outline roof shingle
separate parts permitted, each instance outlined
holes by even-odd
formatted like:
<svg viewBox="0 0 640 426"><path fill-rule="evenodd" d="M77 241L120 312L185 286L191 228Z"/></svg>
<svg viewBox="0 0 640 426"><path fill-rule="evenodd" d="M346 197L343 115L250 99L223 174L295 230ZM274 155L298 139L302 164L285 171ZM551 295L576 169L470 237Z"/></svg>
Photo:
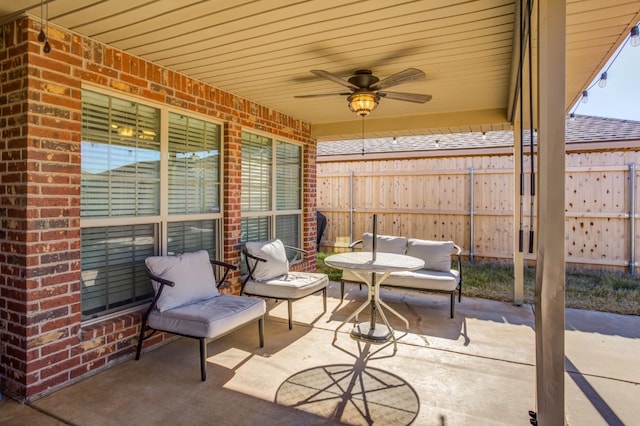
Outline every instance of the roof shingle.
<svg viewBox="0 0 640 426"><path fill-rule="evenodd" d="M513 146L513 131L490 131L485 133L486 139L481 132L400 137L394 138L382 138L319 142L317 149L317 156L332 155L356 154L364 152L369 153L416 151L447 149L465 149ZM580 115L576 115L574 120L567 120L566 131L566 143L577 142L589 142L632 139L640 139L640 121L625 120L610 118ZM524 140L528 140L528 131L525 131Z"/></svg>

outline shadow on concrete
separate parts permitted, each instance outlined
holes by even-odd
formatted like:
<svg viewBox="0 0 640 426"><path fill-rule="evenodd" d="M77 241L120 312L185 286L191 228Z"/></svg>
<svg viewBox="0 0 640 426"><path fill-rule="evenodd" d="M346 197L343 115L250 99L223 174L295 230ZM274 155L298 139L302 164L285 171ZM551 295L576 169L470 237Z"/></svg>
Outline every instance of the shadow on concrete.
<svg viewBox="0 0 640 426"><path fill-rule="evenodd" d="M353 425L391 424L398 425L410 425L418 415L420 404L417 392L407 381L396 375L381 369L367 366L367 361L381 349L371 352L371 343L358 344L360 352L355 358L354 364L335 364L318 366L301 371L291 376L281 384L276 393L275 402L280 405L291 407L338 422ZM338 348L348 354L346 350Z"/></svg>

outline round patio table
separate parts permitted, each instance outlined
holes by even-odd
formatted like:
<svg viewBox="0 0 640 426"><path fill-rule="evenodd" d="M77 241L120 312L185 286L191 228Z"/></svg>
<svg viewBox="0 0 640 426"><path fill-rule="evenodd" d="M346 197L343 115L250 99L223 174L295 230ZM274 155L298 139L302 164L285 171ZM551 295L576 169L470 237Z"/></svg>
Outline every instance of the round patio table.
<svg viewBox="0 0 640 426"><path fill-rule="evenodd" d="M410 256L398 254L379 252L348 252L331 255L325 259L325 263L331 267L350 270L368 286L368 296L366 301L338 326L334 332L334 342L337 337L338 330L348 322L355 318L356 322L351 332L352 337L376 343L383 343L392 338L394 344L394 350L398 348L393 329L381 307L385 308L403 321L408 329L408 320L381 300L379 296L380 285L392 272L416 270L424 266L424 260ZM368 305L370 309L370 321L359 323L357 317ZM384 323L384 327L376 322L377 313L379 313Z"/></svg>

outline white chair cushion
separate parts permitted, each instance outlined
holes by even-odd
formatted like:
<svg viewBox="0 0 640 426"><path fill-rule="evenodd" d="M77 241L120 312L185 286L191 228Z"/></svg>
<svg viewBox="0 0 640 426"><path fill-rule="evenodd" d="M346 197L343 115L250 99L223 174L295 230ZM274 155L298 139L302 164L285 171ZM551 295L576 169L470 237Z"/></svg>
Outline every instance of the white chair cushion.
<svg viewBox="0 0 640 426"><path fill-rule="evenodd" d="M245 283L244 292L251 295L280 299L298 299L314 293L328 286L328 275L321 273L304 272L294 271L266 281L256 281L250 280Z"/></svg>
<svg viewBox="0 0 640 426"><path fill-rule="evenodd" d="M405 237L382 235L377 235L376 251L381 252L399 254L405 254L407 243L407 238ZM372 233L364 233L362 237L363 245L363 251L373 251L373 237Z"/></svg>
<svg viewBox="0 0 640 426"><path fill-rule="evenodd" d="M459 271L455 270L449 270L445 272L440 271L426 270L422 270L395 272L391 273L388 277L382 284L383 287L398 287L409 288L419 290L425 290L454 291L457 287L460 281Z"/></svg>
<svg viewBox="0 0 640 426"><path fill-rule="evenodd" d="M160 297L157 302L157 308L161 312L214 297L219 295L213 271L208 252L204 250L175 256L156 256L145 259L146 266L152 274L175 283L175 287L164 286ZM160 288L160 284L152 280L153 287L155 292Z"/></svg>
<svg viewBox="0 0 640 426"><path fill-rule="evenodd" d="M254 271L253 278L258 281L265 281L287 274L289 269L289 264L284 245L280 239L276 239L263 242L247 242L245 246L248 253L254 256L262 258L267 262L260 262L250 258L248 260L251 269L257 261L258 264Z"/></svg>
<svg viewBox="0 0 640 426"><path fill-rule="evenodd" d="M451 269L451 256L455 244L451 241L439 241L423 240L410 238L408 242L407 255L422 259L425 263L423 269L445 272L449 272Z"/></svg>
<svg viewBox="0 0 640 426"><path fill-rule="evenodd" d="M263 299L221 294L217 297L183 306L161 313L154 310L149 314L149 324L152 328L189 336L212 338L222 335L240 326L263 316L266 311L266 305Z"/></svg>

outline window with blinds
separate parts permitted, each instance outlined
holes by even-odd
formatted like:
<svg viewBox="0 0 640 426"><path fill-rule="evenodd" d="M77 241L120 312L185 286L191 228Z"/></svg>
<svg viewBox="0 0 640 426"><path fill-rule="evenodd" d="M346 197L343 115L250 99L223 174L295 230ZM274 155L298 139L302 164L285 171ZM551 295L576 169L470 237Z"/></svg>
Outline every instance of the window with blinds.
<svg viewBox="0 0 640 426"><path fill-rule="evenodd" d="M241 209L244 212L265 212L271 210L272 173L272 165L273 151L271 139L266 137L243 132L242 137L242 176Z"/></svg>
<svg viewBox="0 0 640 426"><path fill-rule="evenodd" d="M197 119L170 112L169 118L169 214L177 214L219 212L220 188L220 126Z"/></svg>
<svg viewBox="0 0 640 426"><path fill-rule="evenodd" d="M81 157L82 178L81 191L81 216L87 218L155 215L159 213L160 201L158 196L160 184L160 110L155 108L89 91L82 91L82 134Z"/></svg>
<svg viewBox="0 0 640 426"><path fill-rule="evenodd" d="M301 207L302 191L301 182L301 170L302 163L300 146L279 141L276 144L276 206L277 210L299 210Z"/></svg>
<svg viewBox="0 0 640 426"><path fill-rule="evenodd" d="M150 282L145 272L144 261L146 257L163 253L176 254L206 249L212 258L217 258L221 216L221 158L220 125L172 111L161 114L163 107L155 107L89 90L82 90L81 193L82 319L91 319L147 302L153 294Z"/></svg>
<svg viewBox="0 0 640 426"><path fill-rule="evenodd" d="M175 255L204 249L208 251L211 259L217 258L217 229L215 221L211 220L205 220L201 221L189 221L168 223L168 255Z"/></svg>
<svg viewBox="0 0 640 426"><path fill-rule="evenodd" d="M242 243L249 241L263 241L272 238L279 238L287 245L301 247L302 188L302 147L292 143L277 141L265 136L242 132L242 233L241 237Z"/></svg>
<svg viewBox="0 0 640 426"><path fill-rule="evenodd" d="M155 254L155 238L156 232L155 225L140 225L86 228L81 230L81 271L82 314L84 318L91 318L129 307L147 300L152 296L153 291L145 271L144 259Z"/></svg>

